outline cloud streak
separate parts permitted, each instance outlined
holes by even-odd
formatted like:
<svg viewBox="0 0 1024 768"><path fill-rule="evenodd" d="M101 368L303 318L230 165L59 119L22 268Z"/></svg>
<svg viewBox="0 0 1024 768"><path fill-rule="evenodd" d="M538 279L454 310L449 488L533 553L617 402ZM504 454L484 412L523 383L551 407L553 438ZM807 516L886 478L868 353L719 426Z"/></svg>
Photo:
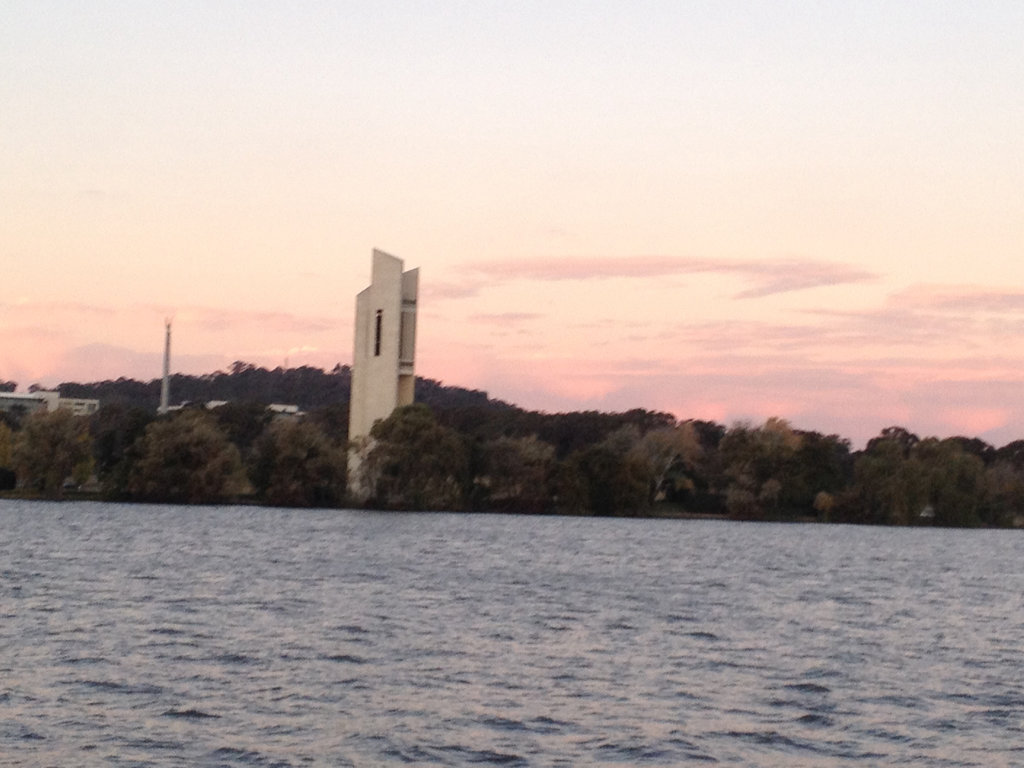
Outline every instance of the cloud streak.
<svg viewBox="0 0 1024 768"><path fill-rule="evenodd" d="M544 318L542 314L536 313L514 312L506 312L504 313L480 313L473 315L468 318L473 322L488 325L492 325L505 326Z"/></svg>
<svg viewBox="0 0 1024 768"><path fill-rule="evenodd" d="M1008 314L1024 313L1024 291L998 289L972 284L949 285L927 284L918 284L890 296L889 305L908 309L926 309L950 313L977 313L982 312Z"/></svg>
<svg viewBox="0 0 1024 768"><path fill-rule="evenodd" d="M468 277L463 280L436 286L435 295L440 298L464 298L476 295L486 287L500 285L516 281L587 281L617 279L648 279L699 274L733 275L746 281L750 285L733 296L738 299L751 299L833 285L868 282L878 278L878 274L849 265L810 259L738 260L690 258L666 256L635 256L611 258L587 257L571 257L559 259L530 259L472 263L463 265L463 271Z"/></svg>
<svg viewBox="0 0 1024 768"><path fill-rule="evenodd" d="M179 309L174 317L209 332L220 332L255 328L278 333L318 333L327 332L339 328L340 322L339 318L305 316L293 313L273 312L243 309L225 309L193 306Z"/></svg>

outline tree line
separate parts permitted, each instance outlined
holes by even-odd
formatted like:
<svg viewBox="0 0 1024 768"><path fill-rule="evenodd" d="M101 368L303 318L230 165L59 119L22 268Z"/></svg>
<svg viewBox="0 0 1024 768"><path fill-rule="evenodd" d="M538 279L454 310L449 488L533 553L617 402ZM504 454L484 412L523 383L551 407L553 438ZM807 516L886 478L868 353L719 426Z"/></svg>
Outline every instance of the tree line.
<svg viewBox="0 0 1024 768"><path fill-rule="evenodd" d="M210 391L233 391L241 397L211 410L197 404L160 417L151 406L111 395L91 417L76 417L65 411L5 414L0 422L0 488L54 498L84 486L105 499L184 503L254 502L274 505L332 507L347 505L346 472L349 450L359 451L371 492L369 507L397 509L612 515L710 515L749 520L810 520L875 524L963 526L1013 526L1024 507L1024 440L997 449L976 438L921 438L900 427L888 427L857 452L840 436L796 429L782 418L728 426L701 420L678 421L670 414L639 409L621 413L579 412L552 414L523 410L474 391L417 381L418 402L375 424L370 441L350 447L347 436L347 400L330 400L322 391L347 384L348 369L271 371L237 363L230 372L203 377ZM282 391L281 382L301 377L323 386L305 402L319 402L302 418L275 416L264 407ZM127 392L153 385L121 380L97 385L60 385L63 396L87 396L110 384Z"/></svg>

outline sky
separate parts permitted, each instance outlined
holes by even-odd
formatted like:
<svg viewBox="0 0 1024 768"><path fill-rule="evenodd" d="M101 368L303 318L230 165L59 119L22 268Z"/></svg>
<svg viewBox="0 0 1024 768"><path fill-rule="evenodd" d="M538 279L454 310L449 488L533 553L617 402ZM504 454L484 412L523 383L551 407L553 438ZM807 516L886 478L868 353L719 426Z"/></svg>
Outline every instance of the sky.
<svg viewBox="0 0 1024 768"><path fill-rule="evenodd" d="M27 385L160 376L165 318L173 318L173 370L195 374L225 369L236 359L268 367L351 363L354 297L369 281L373 247L421 269L417 374L544 411L650 409L727 424L783 417L798 428L840 434L859 446L886 426L901 425L923 436L977 435L998 446L1024 435L1024 2L848 1L511 2L181 0L177 2L6 0L0 9L0 379Z"/></svg>

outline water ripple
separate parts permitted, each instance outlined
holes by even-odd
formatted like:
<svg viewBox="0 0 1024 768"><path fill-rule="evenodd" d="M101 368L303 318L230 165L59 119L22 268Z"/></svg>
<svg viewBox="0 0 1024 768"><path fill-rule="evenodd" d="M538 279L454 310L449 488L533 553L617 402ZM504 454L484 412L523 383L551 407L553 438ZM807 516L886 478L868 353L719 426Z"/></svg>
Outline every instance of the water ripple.
<svg viewBox="0 0 1024 768"><path fill-rule="evenodd" d="M976 766L1024 764L1024 537L1013 531L952 531L674 521L289 511L268 509L0 502L0 764L15 766L96 764L145 766L468 765L544 766L709 764L806 768L877 765Z"/></svg>

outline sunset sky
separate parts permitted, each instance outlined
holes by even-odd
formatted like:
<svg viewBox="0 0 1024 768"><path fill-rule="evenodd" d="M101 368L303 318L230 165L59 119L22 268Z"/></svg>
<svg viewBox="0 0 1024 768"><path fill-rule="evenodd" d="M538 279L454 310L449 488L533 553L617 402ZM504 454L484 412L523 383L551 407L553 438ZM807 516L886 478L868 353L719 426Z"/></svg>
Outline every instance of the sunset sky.
<svg viewBox="0 0 1024 768"><path fill-rule="evenodd" d="M799 428L840 433L858 445L893 423L924 435L972 434L1000 446L1024 435L1024 3L916 1L632 2L352 2L4 0L0 19L0 378L28 384L159 377L164 318L174 316L174 370L209 373L240 359L269 367L350 363L355 294L369 282L371 248L386 250L422 271L417 373L538 410L649 408L726 423L782 416Z"/></svg>

